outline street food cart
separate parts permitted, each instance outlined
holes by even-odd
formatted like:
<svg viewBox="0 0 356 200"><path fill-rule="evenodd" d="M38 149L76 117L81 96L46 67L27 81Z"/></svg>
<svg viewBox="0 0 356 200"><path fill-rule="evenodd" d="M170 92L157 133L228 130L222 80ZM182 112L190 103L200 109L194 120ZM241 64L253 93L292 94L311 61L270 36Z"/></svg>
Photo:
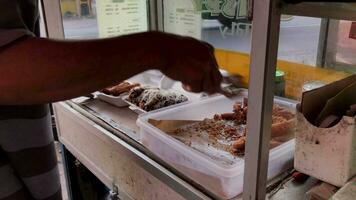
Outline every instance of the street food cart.
<svg viewBox="0 0 356 200"><path fill-rule="evenodd" d="M228 37L235 34L251 34L251 48L242 53L235 50L217 47L216 56L219 66L231 75L239 75L241 85L249 89L238 88L238 98L233 100L220 96L201 97L191 94L187 95L192 101L139 115L139 109L133 105L122 107L99 98L97 93L89 97L82 97L53 104L59 140L62 145L69 195L71 199L84 198L77 193L80 188L75 180L76 172L72 163L79 163L86 168L104 185L111 190L111 198L116 199L264 199L266 194L272 199L303 199L306 192L318 181L312 177L302 184L291 182L295 144L294 138L285 142L270 150L272 123L273 102L296 108L306 83L314 85L316 80L327 84L351 76L350 72L327 68L330 58L328 40L337 20L356 20L356 6L350 3L294 2L278 0L252 1L208 1L134 0L124 4L125 1L97 0L96 5L98 32L96 37L107 37L151 30L156 30L185 35L205 40L215 37L212 30L222 33L221 37ZM198 149L178 141L151 126L148 122L151 118L166 120L170 116L175 116L174 120L201 120L212 117L214 113L226 112L229 106L232 111L233 101L241 101L248 96L249 107L246 126L247 134L244 158L228 167L213 161ZM305 16L322 18L315 65L297 63L289 61L277 60L278 45L282 15ZM65 39L59 1L43 1L42 7L45 11L48 37ZM128 81L160 86L165 78L157 71L145 73ZM279 85L282 81L283 97L275 97L275 85ZM276 68L283 73L277 82ZM123 8L134 12L114 12ZM179 90L179 83L174 83L175 89Z"/></svg>

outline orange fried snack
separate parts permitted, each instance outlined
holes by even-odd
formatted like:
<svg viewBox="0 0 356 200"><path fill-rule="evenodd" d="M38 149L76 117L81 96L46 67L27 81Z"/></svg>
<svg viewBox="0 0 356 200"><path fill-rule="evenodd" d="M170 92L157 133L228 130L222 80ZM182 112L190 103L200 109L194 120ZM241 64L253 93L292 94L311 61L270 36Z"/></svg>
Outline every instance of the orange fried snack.
<svg viewBox="0 0 356 200"><path fill-rule="evenodd" d="M139 86L141 84L135 83L137 84L131 84L127 82L122 82L117 85L106 88L102 90L103 93L108 95L117 96L121 95L121 94L129 92L132 88Z"/></svg>

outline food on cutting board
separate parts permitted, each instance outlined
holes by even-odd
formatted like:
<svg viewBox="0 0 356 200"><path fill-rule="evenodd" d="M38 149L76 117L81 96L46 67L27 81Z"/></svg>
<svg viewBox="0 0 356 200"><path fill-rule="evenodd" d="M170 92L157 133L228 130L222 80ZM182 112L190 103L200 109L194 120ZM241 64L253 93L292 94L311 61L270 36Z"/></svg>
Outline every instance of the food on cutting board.
<svg viewBox="0 0 356 200"><path fill-rule="evenodd" d="M229 152L235 156L243 156L245 148L247 129L246 125L247 121L247 113L248 109L247 100L246 98L241 102L235 103L233 107L233 112L229 113L217 114L214 115L213 119L204 119L203 121L180 127L170 133L172 136L184 143L194 148L198 146L201 147L201 144L197 144L196 141L201 140L198 143L208 142L208 146ZM272 123L272 129L270 147L271 149L291 139L293 136L295 125L295 115L288 109L275 104L273 108ZM194 138L194 144L192 144L192 138ZM197 137L203 138L197 140Z"/></svg>
<svg viewBox="0 0 356 200"><path fill-rule="evenodd" d="M143 86L139 86L139 87L132 88L129 93L127 100L132 103L136 105L142 109L146 111L150 111L154 110L173 105L187 101L189 101L187 97L181 94L167 90L163 90L156 87Z"/></svg>
<svg viewBox="0 0 356 200"><path fill-rule="evenodd" d="M128 82L124 81L125 82L122 82L117 85L105 88L106 89L101 90L102 93L113 96L120 96L122 94L128 93L131 89L136 87L140 85L141 84L137 84L139 83L132 84Z"/></svg>

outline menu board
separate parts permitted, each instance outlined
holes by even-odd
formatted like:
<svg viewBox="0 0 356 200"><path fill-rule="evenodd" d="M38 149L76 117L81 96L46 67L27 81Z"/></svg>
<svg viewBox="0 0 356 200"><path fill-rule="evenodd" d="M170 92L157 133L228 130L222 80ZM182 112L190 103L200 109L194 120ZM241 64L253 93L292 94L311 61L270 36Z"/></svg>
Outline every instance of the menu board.
<svg viewBox="0 0 356 200"><path fill-rule="evenodd" d="M164 9L164 31L166 32L183 35L193 37L197 39L201 39L201 23L202 25L201 8L202 6L200 1L194 0L165 0L163 5Z"/></svg>
<svg viewBox="0 0 356 200"><path fill-rule="evenodd" d="M147 31L148 29L148 25L147 0L97 0L96 2L99 37L111 37L128 34Z"/></svg>

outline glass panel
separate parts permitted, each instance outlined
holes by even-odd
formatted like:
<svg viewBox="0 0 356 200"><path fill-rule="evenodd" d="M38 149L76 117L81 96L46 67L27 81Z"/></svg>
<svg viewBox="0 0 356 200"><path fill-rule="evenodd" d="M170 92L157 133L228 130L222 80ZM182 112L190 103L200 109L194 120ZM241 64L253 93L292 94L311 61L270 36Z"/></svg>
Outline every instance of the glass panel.
<svg viewBox="0 0 356 200"><path fill-rule="evenodd" d="M216 0L183 0L179 1L169 0L163 0L163 12L164 30L167 32L185 35L206 41L218 48L243 52L250 52L250 41L251 25L246 16L247 0L228 0L224 1Z"/></svg>
<svg viewBox="0 0 356 200"><path fill-rule="evenodd" d="M194 1L188 0L174 1L176 0L165 0L163 3L163 12L164 14L163 18L164 22L164 29L166 32L178 34L193 37L197 39L201 39L201 28L202 20L200 10L200 4Z"/></svg>
<svg viewBox="0 0 356 200"><path fill-rule="evenodd" d="M337 40L336 61L342 63L348 64L351 65L355 65L356 63L356 58L355 54L356 50L356 22L346 21L340 21Z"/></svg>
<svg viewBox="0 0 356 200"><path fill-rule="evenodd" d="M121 35L139 32L143 32L148 30L148 10L147 0L61 0L61 8L65 37L71 39L86 39L111 37Z"/></svg>
<svg viewBox="0 0 356 200"><path fill-rule="evenodd" d="M244 87L248 86L252 26L246 15L246 7L247 1L241 0L163 0L163 13L164 31L189 36L205 41L216 47L216 57L220 68L227 70L233 76L237 74L242 76L241 82ZM221 161L234 164L244 158L245 148L248 133L247 126L247 113L249 109L246 90L239 90L239 94L233 100L222 97L218 99L211 98L209 103L201 102L195 107L202 106L201 110L195 111L185 110L183 114L187 116L188 120L197 113L201 114L200 118L205 120L192 126L176 130L176 139L185 142L187 148L192 148L210 158L210 163L218 163L221 167L231 168L221 165ZM297 57L302 62L310 62L315 64L318 44L318 38L320 26L320 19L305 18L284 16L281 31L281 41L282 47L280 53L281 58L295 61ZM290 140L294 137L296 117L296 104L289 100L277 98L273 110L272 136L270 142L270 148L275 152L282 151L286 154L285 158L278 157L276 162L272 163L272 168L287 168L292 167L292 157L287 155L293 155L293 144ZM218 184L214 176L196 167L179 167L180 161L177 169L189 174L192 179L222 198L230 198L232 194L238 194L238 186L229 183L229 189L234 192L228 193L224 185ZM292 85L286 82L290 76L283 68L278 68L279 70L276 74L276 94L283 96L291 94L286 89ZM298 29L304 31L302 36L295 34ZM297 53L306 55L302 58L294 55ZM274 147L285 144L283 150ZM225 173L216 172L218 176ZM306 35L313 37L306 39ZM240 83L234 87L241 87ZM235 183L241 180L236 178ZM306 47L310 48L305 51Z"/></svg>
<svg viewBox="0 0 356 200"><path fill-rule="evenodd" d="M180 1L170 0L163 0L163 17L164 31L193 37L207 42L213 45L216 49L216 55L220 68L224 69L234 75L239 73L242 77L240 86L248 87L249 67L250 58L252 25L247 16L247 0L184 0ZM304 82L310 81L311 78L301 78L297 80L295 73L299 72L298 67L310 69L316 66L318 53L319 42L319 38L321 27L321 19L315 18L283 15L281 19L278 59L282 61L277 65L275 94L279 96L287 97L295 99L299 99L301 95L301 88Z"/></svg>
<svg viewBox="0 0 356 200"><path fill-rule="evenodd" d="M331 68L338 70L351 72L354 73L356 72L356 55L355 57L356 49L356 22L347 21L343 20L339 21L334 20L333 24L329 31L329 35L326 55L329 57L326 61L326 67Z"/></svg>
<svg viewBox="0 0 356 200"><path fill-rule="evenodd" d="M193 37L207 42L216 47L216 55L220 68L224 69L233 74L238 74L242 76L242 85L248 88L249 69L251 45L251 38L252 26L246 15L246 7L247 1L243 0L184 0L180 1L170 0L163 0L163 16L164 31ZM281 19L279 43L278 60L275 81L275 92L276 96L286 97L290 99L300 100L302 96L302 92L306 90L324 85L349 76L347 73L316 67L319 55L324 51L322 34L324 30L323 20L319 18L283 15ZM272 130L275 131L275 135L284 134L279 144L288 140L293 136L296 108L287 102L291 100L277 99L273 113L273 123ZM339 46L337 58L341 58L341 51ZM351 42L345 42L350 46L354 46ZM235 107L244 107L240 100L240 105ZM351 55L349 51L347 55ZM286 130L281 132L282 129Z"/></svg>
<svg viewBox="0 0 356 200"><path fill-rule="evenodd" d="M317 61L318 46L321 20L320 18L316 18L296 16L282 16L281 21L279 42L278 59L283 60L305 64L315 66Z"/></svg>
<svg viewBox="0 0 356 200"><path fill-rule="evenodd" d="M203 40L211 44L217 48L226 50L246 53L250 53L251 47L251 33L252 27L251 23L247 18L247 0L184 0L180 1L168 0L164 0L163 16L164 24L164 30L167 32L186 35ZM281 23L279 53L279 59L306 64L312 65L316 64L321 19L316 18L293 16L282 16Z"/></svg>

